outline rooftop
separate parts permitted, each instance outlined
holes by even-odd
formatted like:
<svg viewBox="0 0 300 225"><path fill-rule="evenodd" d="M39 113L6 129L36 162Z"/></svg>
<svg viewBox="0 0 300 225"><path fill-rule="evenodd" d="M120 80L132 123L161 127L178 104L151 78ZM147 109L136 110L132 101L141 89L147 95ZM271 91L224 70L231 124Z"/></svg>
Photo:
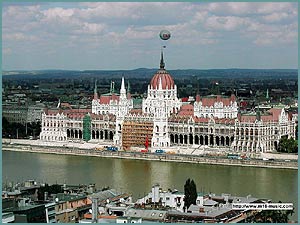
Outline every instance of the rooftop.
<svg viewBox="0 0 300 225"><path fill-rule="evenodd" d="M56 193L56 198L57 198L59 202L70 201L74 201L82 199L84 199L88 196L82 194L78 194L74 195L75 194L70 194L58 193L57 195Z"/></svg>

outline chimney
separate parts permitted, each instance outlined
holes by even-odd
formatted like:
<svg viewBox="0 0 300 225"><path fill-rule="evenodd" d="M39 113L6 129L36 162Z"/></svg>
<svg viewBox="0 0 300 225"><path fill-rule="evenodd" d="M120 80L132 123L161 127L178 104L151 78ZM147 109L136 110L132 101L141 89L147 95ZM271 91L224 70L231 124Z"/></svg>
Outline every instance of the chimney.
<svg viewBox="0 0 300 225"><path fill-rule="evenodd" d="M92 223L97 223L98 213L98 208L97 210L98 206L98 199L96 198L92 198Z"/></svg>

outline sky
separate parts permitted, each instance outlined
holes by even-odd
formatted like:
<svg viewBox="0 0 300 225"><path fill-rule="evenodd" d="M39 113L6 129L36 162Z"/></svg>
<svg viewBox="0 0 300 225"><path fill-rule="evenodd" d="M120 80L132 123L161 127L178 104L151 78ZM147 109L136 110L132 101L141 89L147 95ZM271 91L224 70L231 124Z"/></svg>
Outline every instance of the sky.
<svg viewBox="0 0 300 225"><path fill-rule="evenodd" d="M31 70L54 69L79 70L109 70L145 68L159 68L161 46L165 45L164 54L166 69L220 69L233 68L266 69L298 69L298 2L259 3L243 2L204 3L174 2L93 2L61 3L57 2L37 3L2 3L2 70ZM159 39L160 30L169 30L172 37L166 41Z"/></svg>

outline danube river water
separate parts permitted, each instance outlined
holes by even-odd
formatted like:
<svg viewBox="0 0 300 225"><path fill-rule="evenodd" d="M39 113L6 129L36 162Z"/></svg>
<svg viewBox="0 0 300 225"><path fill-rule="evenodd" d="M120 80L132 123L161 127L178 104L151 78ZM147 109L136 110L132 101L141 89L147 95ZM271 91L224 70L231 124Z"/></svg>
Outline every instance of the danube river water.
<svg viewBox="0 0 300 225"><path fill-rule="evenodd" d="M297 212L298 197L297 188L298 170L228 166L181 163L137 160L117 159L77 156L31 153L7 151L2 151L2 176L3 182L9 181L20 182L29 179L33 179L40 182L54 183L83 184L95 183L98 188L107 186L125 192L131 193L134 199L141 197L150 191L153 184L159 183L163 189L177 189L183 192L183 187L186 180L190 178L194 180L197 186L199 192L209 193L210 192L218 194L225 193L230 193L237 196L246 196L250 194L255 197L271 199L275 202L281 201L285 203L293 203L296 207L295 211ZM293 219L297 219L297 214L294 214Z"/></svg>

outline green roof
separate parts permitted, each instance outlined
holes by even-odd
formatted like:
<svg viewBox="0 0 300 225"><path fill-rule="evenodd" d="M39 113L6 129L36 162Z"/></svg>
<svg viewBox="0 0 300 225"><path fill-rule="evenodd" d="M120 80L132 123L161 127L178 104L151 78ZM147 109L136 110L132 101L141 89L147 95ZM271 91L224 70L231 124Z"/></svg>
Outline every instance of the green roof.
<svg viewBox="0 0 300 225"><path fill-rule="evenodd" d="M116 93L107 93L105 94L101 94L101 96L112 96L112 94L114 94L118 96L120 95Z"/></svg>
<svg viewBox="0 0 300 225"><path fill-rule="evenodd" d="M56 194L56 199L57 197L59 201L74 201L86 198L88 196L84 195L74 195L61 193L57 193L59 194Z"/></svg>
<svg viewBox="0 0 300 225"><path fill-rule="evenodd" d="M3 209L3 212L12 212L25 211L35 208L40 207L45 205L39 204L37 205L29 205L17 207L7 208L8 209Z"/></svg>
<svg viewBox="0 0 300 225"><path fill-rule="evenodd" d="M133 104L141 104L142 102L142 98L133 98Z"/></svg>

